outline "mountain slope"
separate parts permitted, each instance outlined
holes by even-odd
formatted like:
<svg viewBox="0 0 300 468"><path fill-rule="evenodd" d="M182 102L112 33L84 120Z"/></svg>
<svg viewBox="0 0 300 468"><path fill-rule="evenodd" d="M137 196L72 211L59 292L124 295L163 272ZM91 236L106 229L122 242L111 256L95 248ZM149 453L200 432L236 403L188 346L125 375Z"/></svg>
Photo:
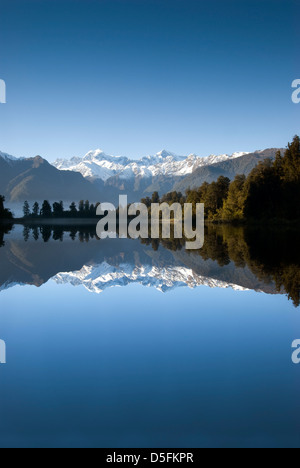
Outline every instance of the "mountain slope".
<svg viewBox="0 0 300 468"><path fill-rule="evenodd" d="M193 154L188 156L178 156L173 153L164 150L153 156L144 157L138 160L131 160L127 157L106 155L102 150L97 150L88 152L83 158L76 157L69 160L61 159L56 160L53 164L57 169L64 170L70 170L81 173L85 178L102 179L105 183L110 177L119 176L122 180L127 180L138 176L145 177L154 177L162 175L166 176L185 176L201 166L211 164L239 156L246 153L237 153L231 156L225 155L216 156L212 155L207 158L201 158Z"/></svg>
<svg viewBox="0 0 300 468"><path fill-rule="evenodd" d="M121 180L126 181L137 177L150 178L162 176L173 177L183 177L193 172L199 167L213 164L231 159L234 159L248 153L235 153L229 157L227 154L217 156L213 155L206 158L200 157L193 154L186 156L179 156L165 150L162 151L153 156L144 157L138 160L131 160L127 157L106 155L102 150L98 150L87 153L83 158L76 157L69 160L59 159L52 164L58 169L63 170L70 170L81 173L84 177L94 179L100 179L105 182L111 178L116 176Z"/></svg>
<svg viewBox="0 0 300 468"><path fill-rule="evenodd" d="M217 156L213 155L206 158L192 154L188 156L179 156L165 150L162 151L153 156L144 157L138 160L130 160L129 158L121 156L117 157L105 154L102 150L98 150L87 153L83 158L76 157L69 160L59 159L52 164L57 168L64 171L69 170L81 173L84 177L91 181L101 192L105 192L106 199L116 203L119 194L127 194L130 202L134 202L147 195L151 195L155 190L162 194L171 191L175 185L187 176L194 173L199 168L206 167L218 163L236 159L248 153L235 153L230 156L225 154Z"/></svg>
<svg viewBox="0 0 300 468"><path fill-rule="evenodd" d="M210 183L217 180L219 176L223 175L231 180L233 180L237 174L243 174L248 175L251 171L259 162L269 158L274 159L278 149L268 149L247 154L240 157L220 162L209 166L201 167L174 185L174 190L184 192L189 188L193 189L201 186L205 182ZM281 149L282 153L285 150Z"/></svg>
<svg viewBox="0 0 300 468"><path fill-rule="evenodd" d="M95 201L99 199L99 192L93 185L80 174L69 171L59 171L45 160L38 156L34 158L26 159L16 159L0 153L0 193L6 196L7 201L14 202L22 202L26 199L30 201L47 199L54 200L62 199L67 201L72 200L78 201L82 198L86 199L88 198Z"/></svg>
<svg viewBox="0 0 300 468"><path fill-rule="evenodd" d="M142 197L149 196L156 190L162 195L173 190L184 192L188 188L199 187L204 181L211 182L215 180L221 175L234 179L237 174L248 174L255 167L257 163L269 157L274 159L277 149L269 149L252 153L235 153L230 156L225 154L217 156L212 155L206 158L200 157L193 154L189 156L178 156L165 150L153 156L148 156L136 161L121 156L117 157L107 155L100 150L88 152L83 158L73 158L69 160L59 159L52 165L40 157L27 159L25 158L17 159L5 153L0 153L0 193L6 196L8 202L18 202L49 199L50 200L78 201L82 199L88 199L92 202L101 201L108 201L117 205L119 195L127 194L129 203L138 202Z"/></svg>

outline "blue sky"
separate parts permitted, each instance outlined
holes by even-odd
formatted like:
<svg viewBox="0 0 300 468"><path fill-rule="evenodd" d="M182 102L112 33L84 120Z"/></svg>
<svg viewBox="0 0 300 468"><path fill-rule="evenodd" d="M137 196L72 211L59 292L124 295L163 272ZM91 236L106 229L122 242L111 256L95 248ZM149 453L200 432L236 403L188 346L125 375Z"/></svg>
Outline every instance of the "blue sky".
<svg viewBox="0 0 300 468"><path fill-rule="evenodd" d="M291 102L291 82L300 76L299 54L300 36L298 23L299 15L299 2L292 0L209 0L0 0L1 19L0 77L7 82L7 104L0 106L0 150L19 156L32 156L39 154L50 160L84 154L89 150L99 148L111 154L123 154L135 158L154 153L165 148L180 154L196 153L203 156L213 153L254 150L274 146L285 146L295 133L299 133L300 106Z"/></svg>

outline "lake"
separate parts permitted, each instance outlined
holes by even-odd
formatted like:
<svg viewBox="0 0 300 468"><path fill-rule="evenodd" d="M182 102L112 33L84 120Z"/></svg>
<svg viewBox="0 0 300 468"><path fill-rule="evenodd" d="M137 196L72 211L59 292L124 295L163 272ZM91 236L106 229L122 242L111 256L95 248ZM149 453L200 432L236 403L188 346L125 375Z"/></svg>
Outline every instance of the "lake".
<svg viewBox="0 0 300 468"><path fill-rule="evenodd" d="M300 366L292 362L292 342L300 337L299 291L300 272L299 231L289 229L206 226L204 247L199 251L187 252L180 240L161 241L120 239L97 240L94 226L38 226L28 227L17 226L0 234L0 338L6 345L6 364L0 364L0 447L79 447L134 448L261 447L300 447Z"/></svg>

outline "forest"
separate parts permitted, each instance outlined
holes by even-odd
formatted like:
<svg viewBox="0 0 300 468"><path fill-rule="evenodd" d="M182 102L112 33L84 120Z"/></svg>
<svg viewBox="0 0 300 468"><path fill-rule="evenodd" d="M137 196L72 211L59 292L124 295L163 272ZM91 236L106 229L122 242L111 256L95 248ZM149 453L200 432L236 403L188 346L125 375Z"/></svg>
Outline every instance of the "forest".
<svg viewBox="0 0 300 468"><path fill-rule="evenodd" d="M151 198L146 198L142 200L150 209L151 203L166 202L171 205L175 203L192 203L194 214L198 203L204 203L206 220L230 222L247 222L263 220L288 221L300 221L300 141L299 136L295 136L291 144L290 142L283 156L279 151L274 161L267 159L256 166L247 177L243 175L237 175L233 181L223 176L219 177L217 181L210 183L206 182L197 189L187 191L185 195L179 192L172 192L165 195L160 199L159 195L156 191Z"/></svg>

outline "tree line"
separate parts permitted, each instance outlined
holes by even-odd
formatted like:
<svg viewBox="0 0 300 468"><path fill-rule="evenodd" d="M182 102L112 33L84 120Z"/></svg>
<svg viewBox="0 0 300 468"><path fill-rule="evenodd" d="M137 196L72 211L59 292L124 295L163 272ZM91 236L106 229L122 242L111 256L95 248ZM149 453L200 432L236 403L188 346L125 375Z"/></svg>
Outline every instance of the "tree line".
<svg viewBox="0 0 300 468"><path fill-rule="evenodd" d="M174 203L192 203L194 215L197 203L204 203L206 219L211 220L232 222L270 219L283 220L300 220L300 141L299 136L295 136L293 142L289 144L283 156L278 150L275 160L267 159L256 166L247 177L243 175L237 175L233 181L226 177L220 176L217 181L210 183L205 182L197 189L188 189L185 195L176 191L168 193L160 199L159 195L156 191L151 198L147 197L142 200L150 209L152 203L166 202L170 205Z"/></svg>
<svg viewBox="0 0 300 468"><path fill-rule="evenodd" d="M91 218L96 217L96 212L98 207L101 203L92 204L88 201L81 200L77 206L75 202L72 202L68 209L65 210L63 201L55 202L51 205L49 201L45 200L40 207L39 202L35 202L31 209L28 201L24 201L23 210L24 218L48 218Z"/></svg>

